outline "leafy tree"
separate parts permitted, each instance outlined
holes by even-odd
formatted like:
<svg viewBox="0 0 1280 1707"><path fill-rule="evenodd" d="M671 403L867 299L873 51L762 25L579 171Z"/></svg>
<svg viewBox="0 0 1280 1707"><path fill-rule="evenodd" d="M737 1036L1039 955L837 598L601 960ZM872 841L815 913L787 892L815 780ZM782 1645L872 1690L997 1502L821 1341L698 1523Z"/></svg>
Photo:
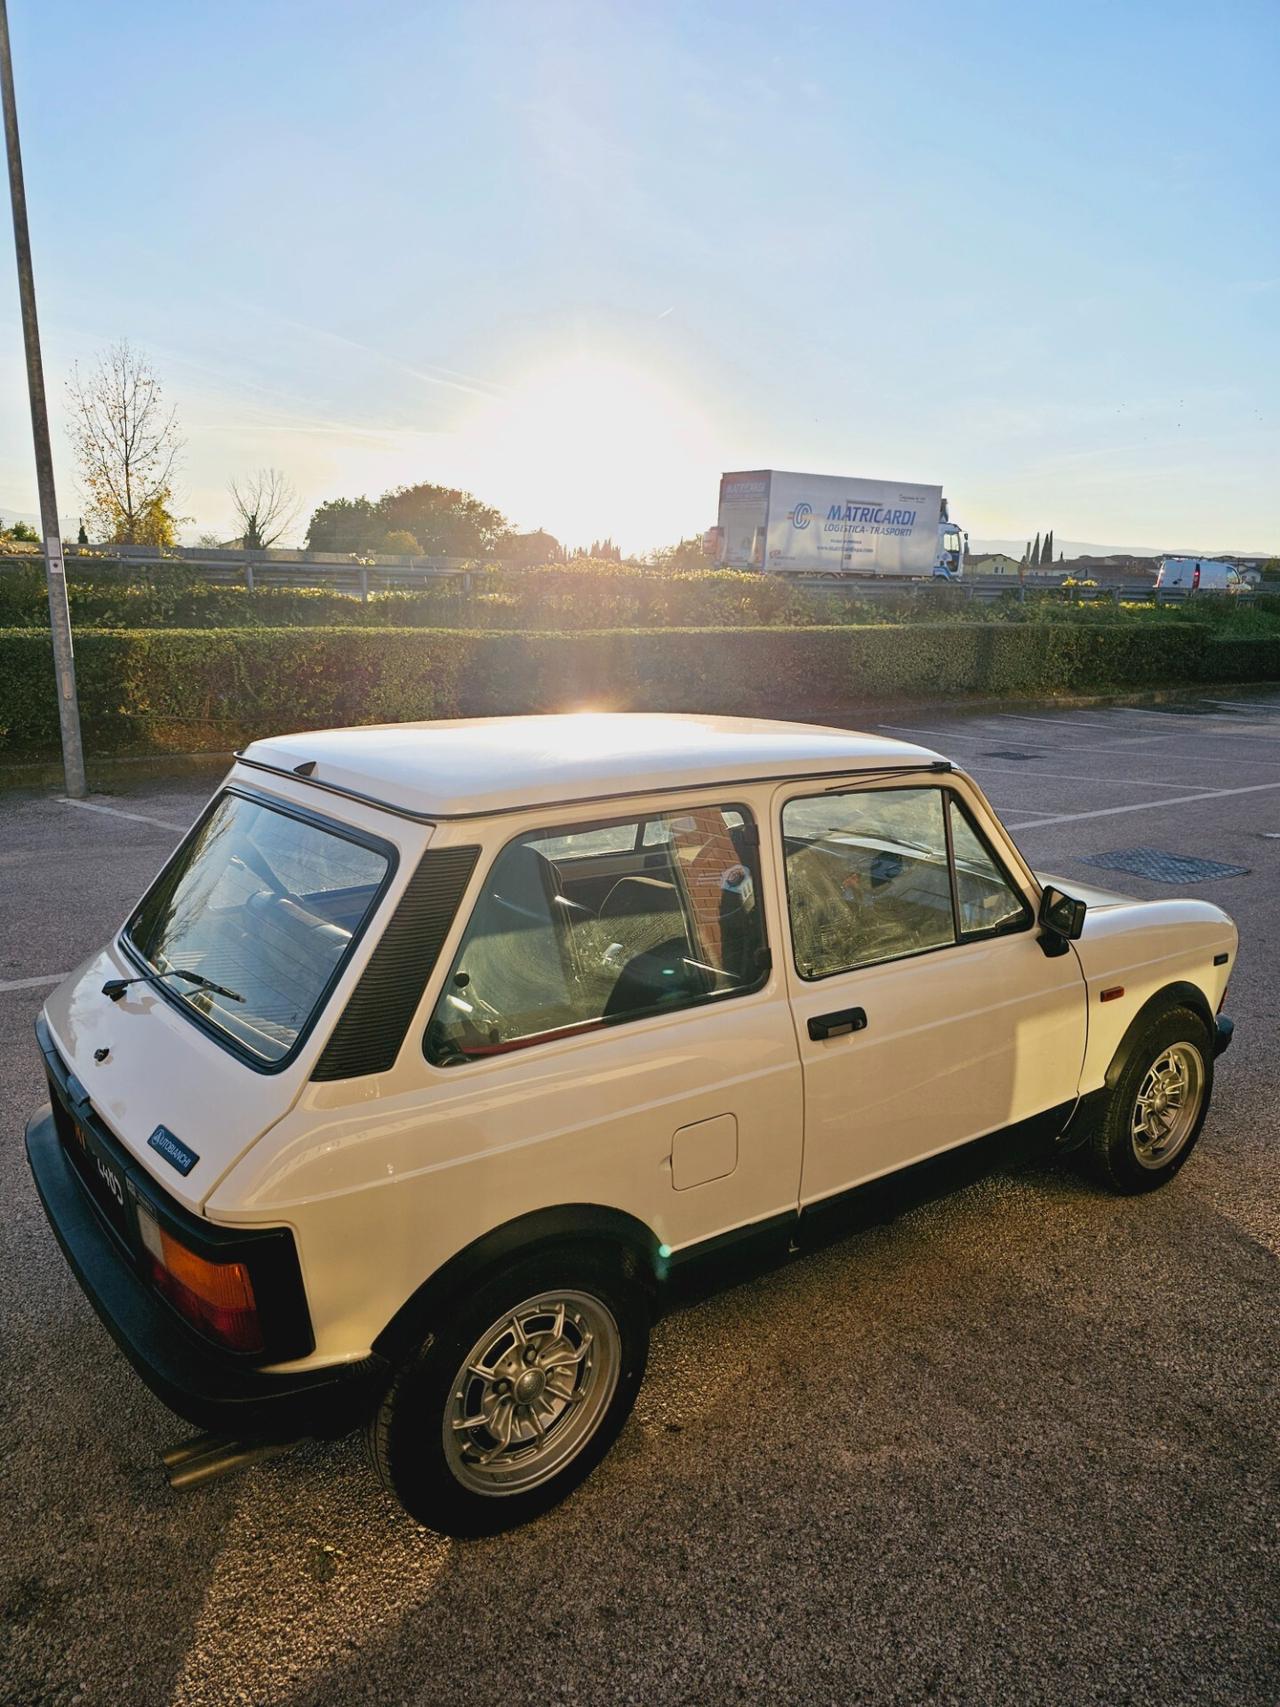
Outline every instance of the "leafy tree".
<svg viewBox="0 0 1280 1707"><path fill-rule="evenodd" d="M503 561L526 566L537 566L562 563L567 560L567 553L556 537L541 528L527 533L515 533L509 536L499 548L499 555Z"/></svg>
<svg viewBox="0 0 1280 1707"><path fill-rule="evenodd" d="M1268 581L1280 581L1280 558L1272 558L1262 565L1260 572L1261 579Z"/></svg>
<svg viewBox="0 0 1280 1707"><path fill-rule="evenodd" d="M174 409L166 409L161 385L145 356L133 350L126 338L108 348L91 374L83 377L77 364L66 387L70 419L68 429L87 503L88 524L107 542L121 544L173 544L179 519L172 514L173 482L182 445Z"/></svg>
<svg viewBox="0 0 1280 1707"><path fill-rule="evenodd" d="M242 544L246 550L261 550L275 545L297 518L298 502L295 491L279 470L266 468L243 480L230 482L230 492L240 527Z"/></svg>
<svg viewBox="0 0 1280 1707"><path fill-rule="evenodd" d="M407 530L419 541L423 554L475 558L493 557L511 533L510 525L498 510L484 504L468 493L424 482L385 493L376 506L384 531Z"/></svg>
<svg viewBox="0 0 1280 1707"><path fill-rule="evenodd" d="M12 541L23 543L39 543L39 535L31 525L25 522L17 521L11 525L7 532L0 526L0 532Z"/></svg>
<svg viewBox="0 0 1280 1707"><path fill-rule="evenodd" d="M422 483L385 492L375 503L366 498L332 500L320 506L312 516L307 535L308 548L315 550L376 553L389 532L412 534L422 554L484 559L495 556L511 535L510 526L500 512L460 490Z"/></svg>
<svg viewBox="0 0 1280 1707"><path fill-rule="evenodd" d="M307 548L314 551L354 553L373 550L377 541L387 530L379 524L376 505L364 496L356 499L339 498L322 503L312 515L306 537Z"/></svg>
<svg viewBox="0 0 1280 1707"><path fill-rule="evenodd" d="M379 544L378 553L385 555L421 555L421 546L415 536L406 530L392 530L387 533Z"/></svg>
<svg viewBox="0 0 1280 1707"><path fill-rule="evenodd" d="M621 548L613 542L611 538L600 540L592 540L590 547L577 547L571 554L572 558L599 561L608 561L621 562L622 558Z"/></svg>
<svg viewBox="0 0 1280 1707"><path fill-rule="evenodd" d="M654 550L649 560L653 567L669 572L707 570L711 565L703 549L701 536L695 535L687 539L681 538L676 544Z"/></svg>

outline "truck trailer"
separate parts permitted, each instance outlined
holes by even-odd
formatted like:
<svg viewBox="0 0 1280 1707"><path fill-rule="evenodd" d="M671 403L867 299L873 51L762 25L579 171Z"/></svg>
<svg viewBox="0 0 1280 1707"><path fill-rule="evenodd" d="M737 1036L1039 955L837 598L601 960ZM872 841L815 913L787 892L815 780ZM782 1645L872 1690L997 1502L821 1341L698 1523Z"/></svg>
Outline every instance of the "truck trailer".
<svg viewBox="0 0 1280 1707"><path fill-rule="evenodd" d="M828 577L938 577L955 580L962 576L967 538L950 518L941 486L772 470L728 472L721 477L717 525L705 538L707 553L720 565L775 573Z"/></svg>

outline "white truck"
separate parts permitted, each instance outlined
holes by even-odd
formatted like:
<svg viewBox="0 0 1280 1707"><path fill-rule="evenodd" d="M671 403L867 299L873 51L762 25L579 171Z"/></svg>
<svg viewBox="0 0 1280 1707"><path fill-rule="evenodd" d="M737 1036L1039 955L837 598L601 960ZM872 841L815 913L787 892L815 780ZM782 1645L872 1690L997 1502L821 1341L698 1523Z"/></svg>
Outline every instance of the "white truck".
<svg viewBox="0 0 1280 1707"><path fill-rule="evenodd" d="M1162 559L1156 582L1157 589L1182 589L1188 592L1207 591L1238 592L1247 588L1247 582L1234 563L1186 557L1167 557Z"/></svg>
<svg viewBox="0 0 1280 1707"><path fill-rule="evenodd" d="M721 477L717 526L706 535L703 548L721 566L822 577L936 577L956 580L962 575L967 538L950 516L941 486L772 470L727 472Z"/></svg>

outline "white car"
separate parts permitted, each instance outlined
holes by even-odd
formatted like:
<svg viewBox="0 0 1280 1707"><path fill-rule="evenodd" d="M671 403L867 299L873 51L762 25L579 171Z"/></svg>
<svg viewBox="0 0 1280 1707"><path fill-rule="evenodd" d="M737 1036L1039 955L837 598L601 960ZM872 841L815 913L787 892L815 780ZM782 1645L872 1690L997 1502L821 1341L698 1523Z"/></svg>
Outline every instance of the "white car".
<svg viewBox="0 0 1280 1707"><path fill-rule="evenodd" d="M1219 1016L1238 941L1231 919L1207 902L1064 891L1034 875L972 779L931 750L833 728L716 717L591 714L359 728L255 741L112 941L56 989L37 1024L52 1097L27 1126L28 1155L51 1223L86 1292L143 1377L174 1410L233 1443L337 1433L363 1422L382 1478L419 1520L456 1535L497 1532L555 1503L603 1457L630 1410L645 1366L650 1318L699 1260L724 1273L742 1251L784 1253L918 1198L960 1157L1076 1148L1116 1190L1146 1192L1180 1169L1200 1133L1230 1022Z"/></svg>

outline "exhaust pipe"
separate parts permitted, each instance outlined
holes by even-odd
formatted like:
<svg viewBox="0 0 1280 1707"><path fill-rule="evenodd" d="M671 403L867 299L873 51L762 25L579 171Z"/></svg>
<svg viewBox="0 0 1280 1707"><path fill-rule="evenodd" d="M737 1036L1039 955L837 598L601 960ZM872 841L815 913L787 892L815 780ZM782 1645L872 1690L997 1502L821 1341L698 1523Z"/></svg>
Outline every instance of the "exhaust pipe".
<svg viewBox="0 0 1280 1707"><path fill-rule="evenodd" d="M169 1486L176 1491L190 1489L221 1476L283 1454L297 1444L296 1440L278 1442L244 1443L226 1440L210 1434L201 1434L180 1443L163 1453L161 1459Z"/></svg>

